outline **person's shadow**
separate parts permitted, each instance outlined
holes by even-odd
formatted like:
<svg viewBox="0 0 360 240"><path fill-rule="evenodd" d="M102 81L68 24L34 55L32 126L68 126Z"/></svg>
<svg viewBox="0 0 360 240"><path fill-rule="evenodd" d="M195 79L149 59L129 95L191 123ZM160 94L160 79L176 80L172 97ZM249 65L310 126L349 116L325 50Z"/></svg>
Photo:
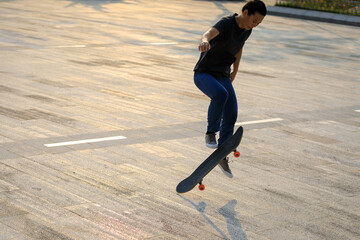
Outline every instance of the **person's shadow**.
<svg viewBox="0 0 360 240"><path fill-rule="evenodd" d="M179 194L177 195L183 198L183 199L191 204L204 218L224 239L231 240L229 239L235 240L233 239L240 240L247 240L247 237L245 233L242 228L241 224L239 220L235 218L236 213L235 212L235 207L237 202L236 200L232 200L224 206L219 209L218 212L226 218L227 224L228 233L230 234L230 238L220 229L218 228L214 222L212 222L210 218L204 213L206 206L207 206L205 202L201 202L197 205L190 200Z"/></svg>
<svg viewBox="0 0 360 240"><path fill-rule="evenodd" d="M246 240L247 240L247 238L246 234L242 228L242 226L239 220L235 217L236 213L235 211L235 207L237 203L237 200L232 200L224 206L219 209L218 212L226 218L228 231L231 237L231 239Z"/></svg>
<svg viewBox="0 0 360 240"><path fill-rule="evenodd" d="M73 7L77 5L81 5L89 7L91 7L95 10L103 12L106 12L104 6L108 4L117 3L130 4L123 0L62 0L70 2L70 4L66 6L66 8Z"/></svg>

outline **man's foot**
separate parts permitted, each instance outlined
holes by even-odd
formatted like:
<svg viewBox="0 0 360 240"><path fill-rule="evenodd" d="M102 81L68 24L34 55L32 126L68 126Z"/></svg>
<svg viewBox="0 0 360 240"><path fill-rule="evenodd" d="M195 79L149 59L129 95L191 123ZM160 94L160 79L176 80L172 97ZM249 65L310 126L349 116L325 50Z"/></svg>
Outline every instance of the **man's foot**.
<svg viewBox="0 0 360 240"><path fill-rule="evenodd" d="M206 146L210 148L217 148L218 146L216 139L216 134L214 133L207 133L205 137Z"/></svg>
<svg viewBox="0 0 360 240"><path fill-rule="evenodd" d="M226 157L220 161L219 164L218 164L221 169L227 177L232 178L233 178L233 175L230 169L228 164L229 160L229 159L230 158Z"/></svg>

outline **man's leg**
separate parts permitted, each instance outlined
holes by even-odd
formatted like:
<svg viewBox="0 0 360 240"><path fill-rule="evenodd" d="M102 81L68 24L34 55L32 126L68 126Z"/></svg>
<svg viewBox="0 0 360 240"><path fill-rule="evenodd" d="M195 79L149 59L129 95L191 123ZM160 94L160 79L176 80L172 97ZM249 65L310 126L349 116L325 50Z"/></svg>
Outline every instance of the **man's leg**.
<svg viewBox="0 0 360 240"><path fill-rule="evenodd" d="M222 114L229 95L225 87L216 79L211 75L207 73L203 73L195 72L194 77L194 81L196 85L202 92L208 96L211 100L208 110L208 124L207 131L215 133L219 131Z"/></svg>
<svg viewBox="0 0 360 240"><path fill-rule="evenodd" d="M219 80L220 82L228 92L228 98L224 108L220 130L220 136L218 145L220 146L222 144L229 138L233 135L234 130L234 126L236 122L237 118L237 113L238 109L236 95L232 84L229 78L223 78ZM230 158L226 157L219 162L219 166L224 173L227 177L232 178L233 176L228 163Z"/></svg>
<svg viewBox="0 0 360 240"><path fill-rule="evenodd" d="M232 84L229 78L223 78L219 80L228 93L228 98L226 104L225 104L223 113L222 118L220 130L220 137L218 142L219 146L229 138L233 135L234 130L234 126L237 120L238 108L236 95Z"/></svg>

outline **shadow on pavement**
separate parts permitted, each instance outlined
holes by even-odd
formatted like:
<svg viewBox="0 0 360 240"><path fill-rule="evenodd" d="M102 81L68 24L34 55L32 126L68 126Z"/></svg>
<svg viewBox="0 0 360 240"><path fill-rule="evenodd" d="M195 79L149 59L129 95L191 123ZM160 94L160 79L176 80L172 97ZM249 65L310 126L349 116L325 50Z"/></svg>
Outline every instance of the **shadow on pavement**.
<svg viewBox="0 0 360 240"><path fill-rule="evenodd" d="M240 240L247 240L247 237L243 229L239 220L235 218L236 213L235 211L235 207L237 202L236 200L232 200L224 206L219 209L218 212L223 216L224 216L227 222L227 227L229 235L230 233L230 238L220 229L216 225L204 212L207 205L205 202L201 202L198 204L196 204L190 200L179 194L176 194L180 197L191 204L204 218L224 239L231 240L229 239L235 240L233 239Z"/></svg>
<svg viewBox="0 0 360 240"><path fill-rule="evenodd" d="M103 12L106 12L104 8L105 5L115 3L131 4L131 2L136 2L133 0L130 2L125 0L62 0L71 3L65 7L68 8L73 7L77 5L81 5L93 8L95 10Z"/></svg>
<svg viewBox="0 0 360 240"><path fill-rule="evenodd" d="M226 218L228 231L232 239L247 240L247 237L245 233L239 220L235 217L236 213L235 211L235 207L237 203L237 200L232 200L224 206L222 207L218 210L220 214L224 216Z"/></svg>

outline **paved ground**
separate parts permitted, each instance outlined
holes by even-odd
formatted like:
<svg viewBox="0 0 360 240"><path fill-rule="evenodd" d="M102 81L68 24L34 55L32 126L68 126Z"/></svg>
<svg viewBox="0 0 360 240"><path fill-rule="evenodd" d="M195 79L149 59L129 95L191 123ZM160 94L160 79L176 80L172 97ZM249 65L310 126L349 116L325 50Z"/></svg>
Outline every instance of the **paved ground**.
<svg viewBox="0 0 360 240"><path fill-rule="evenodd" d="M192 69L198 58L197 45L201 34L222 16L239 10L244 3L198 1L194 0L116 1L45 0L36 2L22 0L0 1L0 123L0 239L267 239L304 239L319 240L360 239L360 149L359 145L360 107L359 88L360 28L354 27L270 16L253 33L245 47L240 71L234 84L238 95L239 122L245 129L241 149L242 157L230 164L235 177L229 180L216 168L205 180L206 192L195 190L182 195L176 194L175 186L212 152L203 145L208 100L193 84ZM116 136L126 137L106 141L92 142L88 140ZM65 145L47 145L68 141ZM72 141L86 140L74 145Z"/></svg>

